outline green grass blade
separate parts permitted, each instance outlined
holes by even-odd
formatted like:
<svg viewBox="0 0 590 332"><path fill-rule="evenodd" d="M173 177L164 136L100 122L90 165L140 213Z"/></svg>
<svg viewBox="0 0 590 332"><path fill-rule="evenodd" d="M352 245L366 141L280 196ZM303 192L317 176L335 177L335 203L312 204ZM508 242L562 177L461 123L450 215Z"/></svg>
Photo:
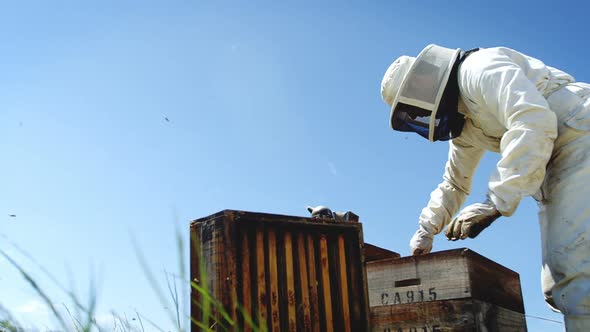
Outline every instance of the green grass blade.
<svg viewBox="0 0 590 332"><path fill-rule="evenodd" d="M132 237L132 241L136 255L139 261L141 267L144 272L145 276L148 280L153 291L155 292L158 299L162 304L166 304L167 302L166 298L163 293L158 284L155 277L149 268L146 260L138 246L135 240ZM166 310L170 320L174 325L175 319L169 310Z"/></svg>
<svg viewBox="0 0 590 332"><path fill-rule="evenodd" d="M213 304L214 308L220 313L224 320L226 320L231 326L235 325L235 322L233 320L225 310L221 302L214 298L208 293L206 289L202 287L198 284L192 281L191 282L191 287L201 294L202 297L207 299L209 303Z"/></svg>
<svg viewBox="0 0 590 332"><path fill-rule="evenodd" d="M178 257L178 266L180 275L183 281L189 278L187 274L186 265L186 249L183 234L180 228L179 222L178 221L179 219L175 212L175 218L174 216L175 223L175 227L176 241ZM183 303L182 312L188 312L189 309L186 307L187 303L187 297L190 290L184 282L181 291L181 303Z"/></svg>
<svg viewBox="0 0 590 332"><path fill-rule="evenodd" d="M191 243L194 255L199 258L198 261L199 267L198 265L199 276L197 277L201 280L190 280L191 288L192 289L194 288L192 284L198 282L204 286L199 286L201 297L202 295L201 302L202 300L201 320L204 322L208 322L210 318L211 314L211 297L209 296L208 281L207 283L208 278L206 270L205 261L203 258L201 245L199 241L193 238L191 233Z"/></svg>
<svg viewBox="0 0 590 332"><path fill-rule="evenodd" d="M202 323L191 317L191 322L195 324L196 326L200 328L204 331L208 332L213 331L210 327Z"/></svg>
<svg viewBox="0 0 590 332"><path fill-rule="evenodd" d="M89 288L89 301L88 308L86 311L86 322L83 329L84 332L91 332L92 327L95 323L93 319L94 313L96 309L96 290L94 277L94 273L91 271L90 275L91 277Z"/></svg>
<svg viewBox="0 0 590 332"><path fill-rule="evenodd" d="M229 328L224 321L225 320L219 321L216 316L212 316L209 321L201 321L201 323L205 326L211 326L208 328L212 328L212 326L214 326L218 325L224 330L228 330ZM193 300L192 303L198 308L202 309L202 308L201 304L196 301ZM209 325L207 325L211 322L213 324ZM192 319L194 318L192 317L188 316ZM229 325L232 326L234 325Z"/></svg>
<svg viewBox="0 0 590 332"><path fill-rule="evenodd" d="M55 285L63 292L68 296L75 306L76 310L84 312L91 316L93 315L94 311L91 311L83 306L73 291L66 289L45 267L40 264L27 252L15 243L9 240L4 234L0 234L0 238L1 237L6 240L6 242L10 244L10 246L16 250L19 254L23 256L37 268L46 276L50 279L54 285ZM97 327L96 323L92 324Z"/></svg>
<svg viewBox="0 0 590 332"><path fill-rule="evenodd" d="M141 315L145 321L146 321L153 327L162 332L167 332L164 330L148 318L142 315ZM140 316L139 312L138 315L139 316Z"/></svg>
<svg viewBox="0 0 590 332"><path fill-rule="evenodd" d="M178 330L178 331L182 331L181 323L180 318L180 311L177 288L176 285L176 281L173 277L173 280L171 284L170 279L168 274L165 270L164 272L166 277L166 281L169 292L173 302L176 314L176 322ZM174 287L171 286L173 285Z"/></svg>
<svg viewBox="0 0 590 332"><path fill-rule="evenodd" d="M64 302L62 305L65 309L69 316L72 323L76 329L76 331L80 332L83 328L82 325L79 320L72 316L71 312Z"/></svg>
<svg viewBox="0 0 590 332"><path fill-rule="evenodd" d="M139 316L139 312L137 312L137 309L135 312L141 327L141 331L144 332L145 332L145 330L140 314Z"/></svg>
<svg viewBox="0 0 590 332"><path fill-rule="evenodd" d="M266 332L266 327L262 328L257 325L251 315L246 311L244 309L242 305L238 304L238 310L244 319L244 324L245 326L249 326L252 330L254 332Z"/></svg>
<svg viewBox="0 0 590 332"><path fill-rule="evenodd" d="M62 316L57 310L52 302L46 293L42 290L34 279L15 261L8 255L4 251L0 250L0 255L7 259L12 266L16 268L27 282L35 291L39 295L43 301L50 309L52 313L64 330L68 330L67 324Z"/></svg>

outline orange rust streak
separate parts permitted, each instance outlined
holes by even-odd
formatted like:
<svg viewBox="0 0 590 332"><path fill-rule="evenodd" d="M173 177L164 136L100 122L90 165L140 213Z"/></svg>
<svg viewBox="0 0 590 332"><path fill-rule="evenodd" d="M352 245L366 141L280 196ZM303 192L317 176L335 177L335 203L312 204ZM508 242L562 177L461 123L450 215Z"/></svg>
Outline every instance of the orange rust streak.
<svg viewBox="0 0 590 332"><path fill-rule="evenodd" d="M308 256L309 278L310 301L311 305L310 308L312 313L313 331L318 332L320 331L320 315L319 311L318 290L318 283L316 269L315 249L314 242L312 235L308 235Z"/></svg>
<svg viewBox="0 0 590 332"><path fill-rule="evenodd" d="M250 250L248 242L248 232L244 232L242 236L242 255L243 259L242 264L242 303L243 315L247 315L252 317L251 295L250 282L250 263L249 259L250 255ZM248 332L252 331L251 327L247 324L244 324L244 332Z"/></svg>
<svg viewBox="0 0 590 332"><path fill-rule="evenodd" d="M320 249L321 269L322 273L323 295L324 304L325 312L326 332L333 332L333 319L331 298L330 285L329 262L328 256L328 252L327 239L325 235L320 236Z"/></svg>
<svg viewBox="0 0 590 332"><path fill-rule="evenodd" d="M258 292L257 296L258 306L258 325L261 329L265 330L267 325L267 297L266 290L265 267L264 242L264 234L262 229L257 229L256 234L256 245L257 267L257 286Z"/></svg>
<svg viewBox="0 0 590 332"><path fill-rule="evenodd" d="M297 246L299 261L300 287L302 295L303 322L303 331L311 331L312 326L311 325L310 298L309 300L309 286L307 274L306 258L305 249L305 240L303 234L298 234L297 239Z"/></svg>
<svg viewBox="0 0 590 332"><path fill-rule="evenodd" d="M350 310L349 306L348 283L347 278L346 259L344 241L343 235L339 235L338 238L339 263L340 271L340 280L342 303L343 316L345 332L350 332Z"/></svg>
<svg viewBox="0 0 590 332"><path fill-rule="evenodd" d="M280 331L280 316L278 284L277 250L276 243L276 234L274 230L270 230L268 233L268 251L269 255L270 287L271 315L271 323L272 331Z"/></svg>
<svg viewBox="0 0 590 332"><path fill-rule="evenodd" d="M289 331L297 331L296 316L296 297L294 281L293 262L293 255L292 236L290 232L286 232L284 237L285 257L286 268L287 288L288 313Z"/></svg>

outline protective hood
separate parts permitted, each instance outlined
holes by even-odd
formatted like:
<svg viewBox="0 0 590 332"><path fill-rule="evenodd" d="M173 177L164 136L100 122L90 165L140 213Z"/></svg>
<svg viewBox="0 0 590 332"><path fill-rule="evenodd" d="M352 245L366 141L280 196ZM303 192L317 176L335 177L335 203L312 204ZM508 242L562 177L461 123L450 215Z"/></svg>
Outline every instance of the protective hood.
<svg viewBox="0 0 590 332"><path fill-rule="evenodd" d="M412 66L415 60L415 57L405 56L405 55L398 58L390 65L385 74L381 83L381 94L383 101L387 103L391 107L395 98L404 79L409 70Z"/></svg>
<svg viewBox="0 0 590 332"><path fill-rule="evenodd" d="M458 99L459 95L457 79L457 72L461 57L461 50L450 49L431 44L426 47L415 59L400 61L396 60L392 66L398 61L397 69L388 74L392 78L385 84L390 96L395 88L395 96L391 102L391 111L390 120L391 126L394 130L408 132L415 132L430 141L447 140L457 137L460 133L464 122L463 116L457 112ZM386 98L383 90L384 82L382 82L382 95Z"/></svg>

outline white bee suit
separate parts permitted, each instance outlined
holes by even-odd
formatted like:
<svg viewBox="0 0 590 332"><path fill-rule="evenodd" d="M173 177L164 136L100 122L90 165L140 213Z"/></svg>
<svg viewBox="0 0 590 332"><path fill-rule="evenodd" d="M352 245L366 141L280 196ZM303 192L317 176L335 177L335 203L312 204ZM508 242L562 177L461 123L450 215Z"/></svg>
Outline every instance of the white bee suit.
<svg viewBox="0 0 590 332"><path fill-rule="evenodd" d="M473 174L485 151L500 152L501 157L489 180L489 200L504 217L512 215L523 196L533 196L539 201L543 252L542 284L548 303L564 313L567 331L590 331L590 84L575 83L573 77L542 62L510 49L500 47L480 50L471 54L459 67L458 80L460 94L459 111L467 117L461 134L450 141L450 148L442 183L432 192L428 205L423 209L419 219L420 228L411 241L412 250L431 251L433 235L442 231L463 204L470 191Z"/></svg>

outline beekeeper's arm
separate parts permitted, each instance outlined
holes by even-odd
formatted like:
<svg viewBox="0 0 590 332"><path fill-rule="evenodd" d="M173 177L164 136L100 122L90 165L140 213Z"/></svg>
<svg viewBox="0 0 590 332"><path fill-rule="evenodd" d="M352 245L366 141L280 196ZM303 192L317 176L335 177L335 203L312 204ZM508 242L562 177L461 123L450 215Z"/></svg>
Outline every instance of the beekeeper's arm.
<svg viewBox="0 0 590 332"><path fill-rule="evenodd" d="M548 103L535 86L525 75L522 69L506 55L478 52L466 60L461 67L459 83L462 95L481 106L481 111L490 112L507 130L503 135L500 142L501 158L491 176L489 184L488 199L485 203L466 207L449 226L446 233L450 239L463 239L467 237L474 237L500 215L509 216L513 214L523 196L533 195L538 191L545 176L546 166L552 154L554 140L557 136L557 123L555 114L549 109Z"/></svg>
<svg viewBox="0 0 590 332"><path fill-rule="evenodd" d="M460 136L450 141L449 148L449 154L443 177L443 182L432 192L427 206L423 209L419 218L419 228L412 238L410 244L412 255L419 254L424 254L430 252L432 248L433 237L443 229L463 204L470 191L473 175L485 150L483 149L474 147Z"/></svg>

